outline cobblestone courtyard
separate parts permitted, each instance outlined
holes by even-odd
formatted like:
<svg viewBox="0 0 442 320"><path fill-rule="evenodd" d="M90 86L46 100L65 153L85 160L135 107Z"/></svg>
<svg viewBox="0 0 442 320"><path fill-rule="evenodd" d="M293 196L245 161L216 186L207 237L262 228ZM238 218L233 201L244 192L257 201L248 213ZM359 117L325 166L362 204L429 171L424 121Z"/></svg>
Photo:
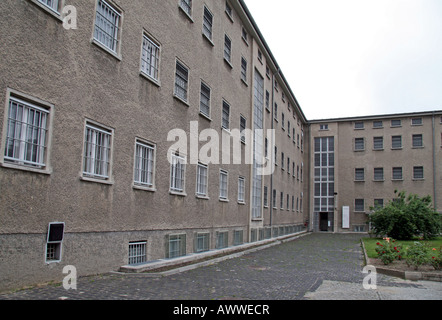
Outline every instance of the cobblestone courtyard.
<svg viewBox="0 0 442 320"><path fill-rule="evenodd" d="M65 290L62 285L51 285L0 295L0 300L57 300L61 299L78 300L211 300L234 299L271 300L301 300L309 292L314 292L325 282L332 281L355 284L360 284L362 291L362 283L366 274L362 273L363 265L363 257L360 245L360 234L336 234L314 233L301 238L239 257L189 271L165 277L153 277L145 274L129 275L113 273L103 275L78 278L77 290ZM419 287L419 284L398 282L396 278L378 275L378 285L398 287L399 286Z"/></svg>

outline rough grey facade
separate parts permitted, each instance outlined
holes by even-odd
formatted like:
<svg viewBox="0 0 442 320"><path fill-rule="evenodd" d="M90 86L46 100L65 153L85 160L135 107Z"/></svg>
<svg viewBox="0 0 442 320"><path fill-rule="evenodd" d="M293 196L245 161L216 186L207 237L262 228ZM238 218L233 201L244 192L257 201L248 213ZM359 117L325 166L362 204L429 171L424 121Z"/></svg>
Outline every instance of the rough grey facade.
<svg viewBox="0 0 442 320"><path fill-rule="evenodd" d="M348 168L344 154L354 155L347 147L353 130L348 121L329 121L329 132L318 131L318 123L307 120L268 46L242 0L196 2L188 0L153 1L137 0L5 0L0 2L2 17L0 24L2 62L0 66L0 219L0 291L46 281L61 281L63 266L75 265L79 276L118 270L123 265L171 258L308 230L316 229L314 210L314 163L312 159L315 137L336 136L336 161ZM339 184L339 205L343 205L364 194L365 189L340 186L349 173L342 169L334 172ZM241 142L238 133L243 128L271 130L272 134ZM209 155L220 160L208 163L201 159L201 150L207 150L210 141L219 146L230 141L230 146ZM436 161L435 190L429 184L431 173L426 171L421 192L440 190L440 162ZM188 142L185 149L176 148L177 136L168 137L174 128L184 132ZM276 169L271 175L257 176L258 161ZM242 161L237 165L233 153L236 145L240 148ZM203 133L215 132L220 141L211 141ZM425 131L425 151L430 149L430 133ZM364 214L357 214L363 218L350 218L358 224L364 224ZM191 150L192 141L197 143L198 155ZM439 136L440 124L436 120L435 136ZM364 161L373 161L368 149ZM54 226L63 226L61 238ZM440 158L440 149L437 145L436 156ZM431 166L424 163L425 170L431 170Z"/></svg>

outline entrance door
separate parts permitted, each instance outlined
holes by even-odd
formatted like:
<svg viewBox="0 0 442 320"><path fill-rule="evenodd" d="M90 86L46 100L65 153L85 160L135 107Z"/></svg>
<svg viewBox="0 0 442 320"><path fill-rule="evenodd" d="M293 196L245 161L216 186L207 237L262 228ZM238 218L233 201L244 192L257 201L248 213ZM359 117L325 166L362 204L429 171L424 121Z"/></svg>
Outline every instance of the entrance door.
<svg viewBox="0 0 442 320"><path fill-rule="evenodd" d="M322 212L320 213L319 230L322 231L328 231L328 213L326 212Z"/></svg>

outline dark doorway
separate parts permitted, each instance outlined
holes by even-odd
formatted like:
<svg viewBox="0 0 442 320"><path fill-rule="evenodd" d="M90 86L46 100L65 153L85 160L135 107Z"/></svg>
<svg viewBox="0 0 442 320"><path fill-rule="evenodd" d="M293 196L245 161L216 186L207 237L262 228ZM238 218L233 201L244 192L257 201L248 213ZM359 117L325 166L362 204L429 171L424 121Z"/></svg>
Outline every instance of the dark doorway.
<svg viewBox="0 0 442 320"><path fill-rule="evenodd" d="M328 231L328 213L326 212L322 212L320 213L319 230L322 231Z"/></svg>

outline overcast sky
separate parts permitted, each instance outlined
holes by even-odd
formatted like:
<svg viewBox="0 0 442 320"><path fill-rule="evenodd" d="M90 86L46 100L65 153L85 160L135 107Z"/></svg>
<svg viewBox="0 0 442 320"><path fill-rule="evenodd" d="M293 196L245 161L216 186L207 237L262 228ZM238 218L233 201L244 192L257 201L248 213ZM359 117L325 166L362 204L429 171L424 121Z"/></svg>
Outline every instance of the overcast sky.
<svg viewBox="0 0 442 320"><path fill-rule="evenodd" d="M270 48L308 120L328 118L422 111L442 110L442 0L245 0L246 4Z"/></svg>

